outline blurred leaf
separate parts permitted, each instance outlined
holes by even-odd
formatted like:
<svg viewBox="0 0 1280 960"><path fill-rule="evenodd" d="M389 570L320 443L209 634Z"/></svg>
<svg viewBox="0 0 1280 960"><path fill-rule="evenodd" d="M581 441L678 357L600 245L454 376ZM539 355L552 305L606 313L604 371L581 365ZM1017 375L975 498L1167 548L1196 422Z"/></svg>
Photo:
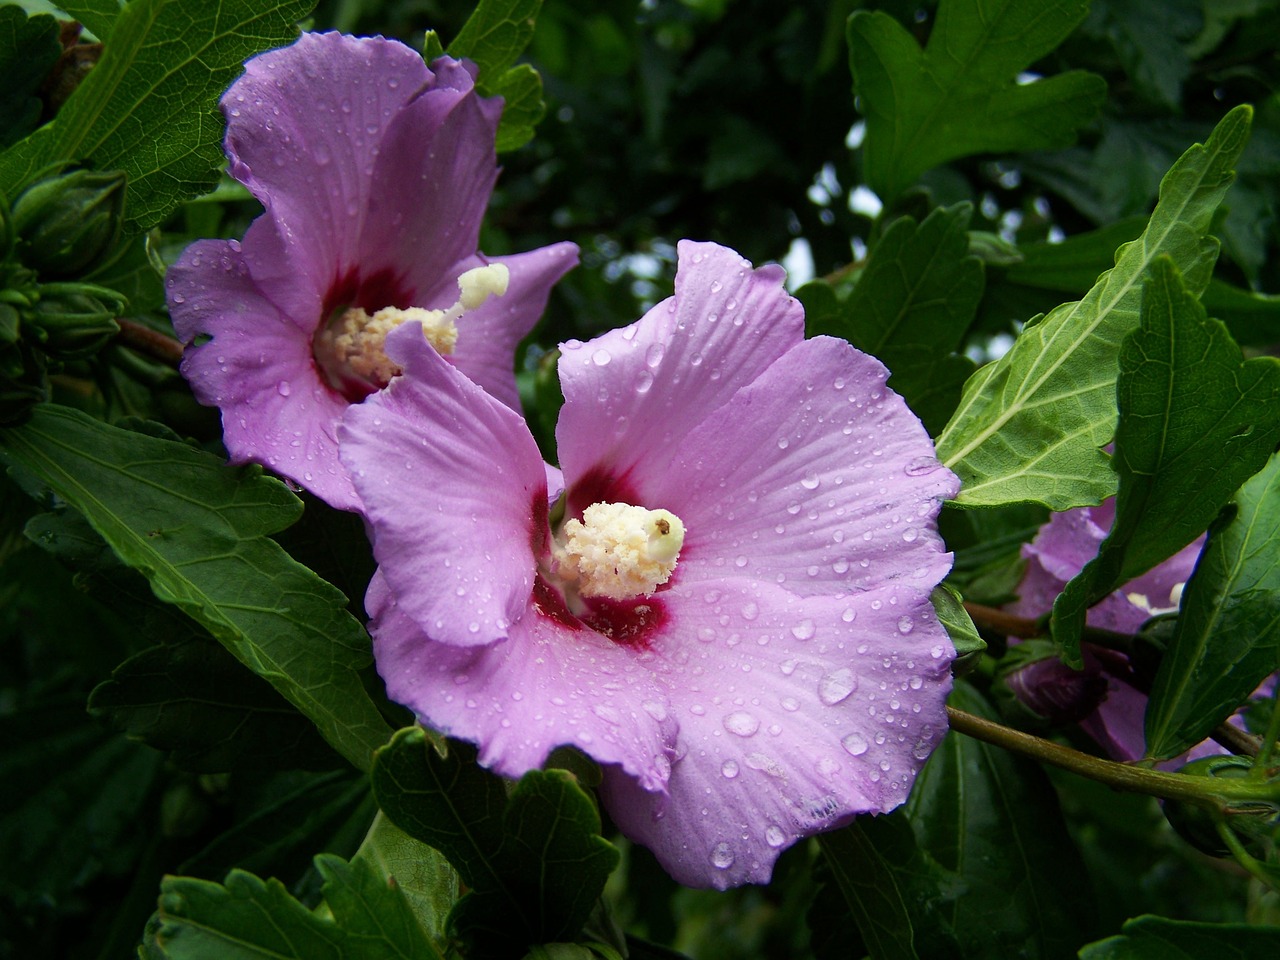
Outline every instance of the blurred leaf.
<svg viewBox="0 0 1280 960"><path fill-rule="evenodd" d="M1175 756L1205 738L1213 727L1226 719L1268 675L1280 669L1280 486L1280 456L1273 456L1266 468L1244 484L1233 499L1235 510L1211 530L1209 539L1183 596L1182 608L1172 640L1159 668L1146 709L1147 755L1158 758Z"/></svg>
<svg viewBox="0 0 1280 960"><path fill-rule="evenodd" d="M1118 384L1119 421L1113 465L1120 478L1115 520L1098 553L1067 586L1053 606L1052 629L1068 663L1081 667L1079 645L1087 608L1199 537L1237 488L1264 465L1280 438L1280 360L1267 357L1244 360L1221 322L1209 319L1170 261L1163 257L1155 261L1144 284L1139 328L1126 336L1121 348Z"/></svg>
<svg viewBox="0 0 1280 960"><path fill-rule="evenodd" d="M1207 143L1191 147L1162 180L1161 198L1141 238L1118 249L1115 267L1100 278L1083 300L1060 306L1023 331L1008 354L978 370L967 382L960 406L937 441L939 457L962 478L959 505L978 506L1030 500L1057 510L1099 502L1115 491L1115 477L1101 448L1112 439L1116 418L1114 394L1119 341L1137 326L1141 279L1157 256L1170 255L1194 295L1208 282L1219 244L1207 234L1213 214L1232 179L1231 170L1247 139L1251 110L1246 106L1233 109L1217 127Z"/></svg>
<svg viewBox="0 0 1280 960"><path fill-rule="evenodd" d="M837 306L807 285L806 309L808 334L827 333L842 337L883 362L892 372L888 385L902 396L933 434L943 427L958 401L961 387L974 368L971 360L954 354L973 319L983 288L982 260L970 254L968 226L973 207L964 203L933 210L921 224L909 216L895 219L872 250L857 283L845 302Z"/></svg>
<svg viewBox="0 0 1280 960"><path fill-rule="evenodd" d="M888 13L857 11L848 22L848 40L855 91L867 123L863 170L870 187L889 203L926 170L951 160L980 153L1057 149L1073 143L1078 128L1095 116L1106 94L1106 84L1097 76L1079 70L1025 84L1016 82L1024 70L1050 52L1082 21L1088 9L1085 0L943 0L926 48L922 51L912 36Z"/></svg>
<svg viewBox="0 0 1280 960"><path fill-rule="evenodd" d="M45 167L65 161L89 162L98 169L123 169L128 176L127 221L139 232L157 224L182 201L209 191L216 185L223 160L221 145L224 126L216 107L220 95L242 70L244 60L268 48L284 45L296 36L296 23L314 7L314 0L225 0L215 5L192 4L178 0L133 0L117 16L104 55L51 122L0 156L0 182L13 190L32 181Z"/></svg>
<svg viewBox="0 0 1280 960"><path fill-rule="evenodd" d="M1143 99L1168 109L1177 109L1181 101L1182 85L1190 73L1192 61L1184 46L1198 31L1203 20L1201 0L1166 0L1161 4L1158 15L1154 15L1151 4L1142 0L1106 0L1095 5L1090 22L1094 32L1110 41L1132 83ZM1206 8L1214 4L1202 4Z"/></svg>
<svg viewBox="0 0 1280 960"><path fill-rule="evenodd" d="M277 879L264 881L245 871L233 870L223 885L186 877L168 877L162 882L158 915L145 945L160 952L153 955L181 960L283 960L312 960L319 957L339 957L349 960L440 958L444 956L418 924L400 890L366 861L347 862L331 854L321 854L314 861L325 880L323 892L331 917L315 913L293 898Z"/></svg>
<svg viewBox="0 0 1280 960"><path fill-rule="evenodd" d="M474 60L480 68L477 86L482 95L504 97L504 108L497 136L496 152L501 153L516 149L528 142L545 113L541 78L535 69L527 64L514 65L532 38L542 0L480 0L475 10L448 48L449 56ZM428 49L433 49L429 38Z"/></svg>
<svg viewBox="0 0 1280 960"><path fill-rule="evenodd" d="M359 672L370 660L368 635L346 611L346 599L337 590L294 561L266 536L296 521L301 504L283 485L254 469L231 469L214 457L177 442L149 437L103 424L73 410L45 404L23 426L0 431L0 459L32 476L82 513L125 562L146 574L159 598L176 604L205 627L244 664L264 678L317 725L325 739L357 767L365 770L390 731L362 686Z"/></svg>
<svg viewBox="0 0 1280 960"><path fill-rule="evenodd" d="M354 853L373 821L375 809L366 778L349 769L318 774L290 772L275 776L256 774L234 780L237 806L243 811L234 824L169 872L208 879L224 878L232 868L293 879L307 873L317 852ZM355 839L349 845L342 843L344 836L354 831Z"/></svg>
<svg viewBox="0 0 1280 960"><path fill-rule="evenodd" d="M1280 927L1263 927L1240 924L1219 924L1188 922L1152 916L1142 916L1125 922L1122 934L1085 946L1079 953L1080 960L1268 960L1280 953Z"/></svg>
<svg viewBox="0 0 1280 960"><path fill-rule="evenodd" d="M315 727L262 678L249 674L223 647L209 639L197 638L145 649L118 666L110 678L94 690L87 705L92 713L107 716L132 739L143 741L155 749L171 751L171 761L186 770L209 773L240 769L294 769L323 770L343 765L343 759L319 737Z"/></svg>
<svg viewBox="0 0 1280 960"><path fill-rule="evenodd" d="M105 876L121 882L133 871L138 854L154 829L154 796L163 767L163 756L85 721L82 697L75 696L60 700L49 700L0 718L0 780L7 788L0 792L0 901L32 909L38 904L57 904L67 908L72 895Z"/></svg>
<svg viewBox="0 0 1280 960"><path fill-rule="evenodd" d="M10 4L0 7L0 90L5 91L0 103L0 148L6 147L27 135L38 125L43 105L38 96L39 88L53 68L62 50L57 21L46 13L28 18L21 6ZM16 199L17 189L6 198L11 202ZM11 188L1 180L6 192Z"/></svg>
<svg viewBox="0 0 1280 960"><path fill-rule="evenodd" d="M407 834L444 853L472 892L459 901L448 922L455 934L474 944L480 955L514 953L528 945L571 941L583 927L619 857L617 850L599 836L600 820L594 804L569 774L559 770L530 771L516 784L508 799L502 779L477 766L474 747L450 740L447 756L440 756L419 727L399 731L389 745L378 752L373 773L374 792L383 811Z"/></svg>

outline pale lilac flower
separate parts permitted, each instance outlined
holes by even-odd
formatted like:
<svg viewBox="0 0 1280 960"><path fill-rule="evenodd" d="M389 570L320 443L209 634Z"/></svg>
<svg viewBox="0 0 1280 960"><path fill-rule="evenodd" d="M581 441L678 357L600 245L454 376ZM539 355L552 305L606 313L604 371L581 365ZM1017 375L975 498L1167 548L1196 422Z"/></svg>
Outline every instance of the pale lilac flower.
<svg viewBox="0 0 1280 960"><path fill-rule="evenodd" d="M451 352L448 361L507 405L518 404L513 368L515 346L541 316L551 287L577 260L575 245L566 242L510 257L486 258L476 251L480 224L497 175L494 141L502 101L476 95L471 66L443 57L428 68L418 53L396 41L329 34L304 34L294 45L255 56L222 99L230 171L266 208L241 241L205 240L191 245L167 274L168 300L176 331L190 346L182 368L201 402L222 408L225 443L233 462L260 461L342 509L358 509L358 499L336 453L336 428L346 407L381 389L396 371L380 350L385 328L403 320L429 319L434 343ZM466 274L489 263L507 270L506 294L484 298L489 289L502 287L501 269ZM409 307L443 311L443 315L415 313Z"/></svg>
<svg viewBox="0 0 1280 960"><path fill-rule="evenodd" d="M1048 613L1065 586L1096 555L1114 520L1114 497L1099 506L1078 508L1054 514L1022 552L1029 563L1019 588L1019 599L1008 608L1012 613L1033 619ZM1124 654L1085 648L1085 674L1106 680L1104 691L1091 691L1090 696L1101 701L1080 720L1080 726L1117 760L1136 760L1145 755L1144 722L1147 696L1123 678L1131 671ZM1086 621L1089 626L1132 635L1147 620L1156 614L1177 612L1185 585L1191 574L1204 541L1202 536L1170 558L1116 590L1088 611ZM1041 668L1050 672L1059 668Z"/></svg>
<svg viewBox="0 0 1280 960"><path fill-rule="evenodd" d="M428 725L479 744L481 763L513 778L542 764L557 744L576 746L603 765L603 803L624 834L651 848L670 873L686 885L719 887L767 881L778 853L796 839L902 803L923 761L947 729L944 707L954 650L928 598L952 562L935 529L941 500L957 493L958 480L938 462L921 423L886 385L882 364L834 338L803 339L803 309L784 292L781 268L752 266L726 247L683 241L674 294L628 328L564 347L559 370L566 400L556 432L562 474L545 466L524 423L438 359L416 339L393 333L387 346L407 374L345 417L341 448L366 508L380 567L367 597L377 661L391 697L409 706ZM564 487L563 514L547 509Z"/></svg>

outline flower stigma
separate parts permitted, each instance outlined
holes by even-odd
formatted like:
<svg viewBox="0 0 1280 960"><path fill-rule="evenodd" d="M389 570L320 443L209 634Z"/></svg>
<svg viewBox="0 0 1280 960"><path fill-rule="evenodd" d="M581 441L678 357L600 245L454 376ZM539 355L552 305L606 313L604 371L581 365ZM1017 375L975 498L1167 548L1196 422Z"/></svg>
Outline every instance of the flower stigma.
<svg viewBox="0 0 1280 960"><path fill-rule="evenodd" d="M342 392L347 392L352 376L375 389L381 388L402 371L385 353L385 339L390 332L406 322L415 322L421 325L425 339L437 353L447 356L453 353L458 337L456 322L465 312L479 308L491 295L504 296L509 282L509 271L505 265L495 263L467 270L458 277L459 299L447 310L431 310L418 307L400 308L389 306L370 314L360 307L349 307L336 313L332 321L316 337L315 352L320 367L331 384Z"/></svg>
<svg viewBox="0 0 1280 960"><path fill-rule="evenodd" d="M574 587L579 596L626 600L651 596L659 586L668 581L677 564L685 533L684 522L667 510L652 510L623 503L595 503L585 509L581 520L569 519L562 528L563 543L558 537L553 549L557 576L567 586Z"/></svg>

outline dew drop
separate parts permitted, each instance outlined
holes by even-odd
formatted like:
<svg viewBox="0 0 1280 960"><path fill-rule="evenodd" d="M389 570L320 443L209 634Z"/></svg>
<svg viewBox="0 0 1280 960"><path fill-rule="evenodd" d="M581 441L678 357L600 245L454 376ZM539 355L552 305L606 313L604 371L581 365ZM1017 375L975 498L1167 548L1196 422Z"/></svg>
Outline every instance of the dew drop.
<svg viewBox="0 0 1280 960"><path fill-rule="evenodd" d="M285 397L289 396L291 392L291 386L289 382L285 380L280 380L277 385L277 390L280 396Z"/></svg>
<svg viewBox="0 0 1280 960"><path fill-rule="evenodd" d="M786 839L785 833L780 827L775 824L770 824L766 829L765 834L765 838L770 847L776 848L780 847L785 843Z"/></svg>
<svg viewBox="0 0 1280 960"><path fill-rule="evenodd" d="M646 349L645 362L651 368L657 368L662 362L665 352L665 348L663 344L659 343L653 343Z"/></svg>
<svg viewBox="0 0 1280 960"><path fill-rule="evenodd" d="M903 541L909 543L913 542L919 537L919 532L916 528L910 527L903 531L902 536Z"/></svg>
<svg viewBox="0 0 1280 960"><path fill-rule="evenodd" d="M847 699L857 689L857 680L852 670L848 668L842 668L824 676L820 681L818 688L819 699L826 705L833 706Z"/></svg>
<svg viewBox="0 0 1280 960"><path fill-rule="evenodd" d="M792 627L791 632L794 637L799 640L809 640L815 635L816 629L813 620L806 619Z"/></svg>
<svg viewBox="0 0 1280 960"><path fill-rule="evenodd" d="M942 465L936 458L925 456L915 458L908 462L904 469L905 474L909 476L919 476L926 475L935 471Z"/></svg>
<svg viewBox="0 0 1280 960"><path fill-rule="evenodd" d="M602 348L595 351L592 355L592 361L596 366L603 367L609 364L612 358L611 354L606 350Z"/></svg>
<svg viewBox="0 0 1280 960"><path fill-rule="evenodd" d="M753 715L744 711L736 711L725 716L723 722L725 729L734 734L741 737L749 737L754 735L760 727L760 721Z"/></svg>
<svg viewBox="0 0 1280 960"><path fill-rule="evenodd" d="M722 764L721 771L723 776L728 779L732 779L738 776L739 770L739 764L735 761L731 759L726 761Z"/></svg>
<svg viewBox="0 0 1280 960"><path fill-rule="evenodd" d="M820 479L817 474L811 472L804 477L801 481L801 486L808 490L815 490L820 484Z"/></svg>
<svg viewBox="0 0 1280 960"><path fill-rule="evenodd" d="M868 749L869 745L866 739L860 733L851 733L842 738L841 742L845 750L852 756L862 756Z"/></svg>
<svg viewBox="0 0 1280 960"><path fill-rule="evenodd" d="M787 449L789 445L789 441L787 437L783 437L778 439L777 444L778 449L783 450Z"/></svg>
<svg viewBox="0 0 1280 960"><path fill-rule="evenodd" d="M910 633L913 628L913 621L911 617L907 615L904 615L899 618L897 625L899 632L904 635Z"/></svg>
<svg viewBox="0 0 1280 960"><path fill-rule="evenodd" d="M724 842L720 842L713 847L710 856L710 862L716 868L722 870L728 869L734 863L735 857L732 849L728 843Z"/></svg>
<svg viewBox="0 0 1280 960"><path fill-rule="evenodd" d="M741 612L743 619L750 621L755 620L759 614L759 607L754 601L750 601L742 607Z"/></svg>
<svg viewBox="0 0 1280 960"><path fill-rule="evenodd" d="M647 370L643 370L636 376L635 390L637 394L646 394L651 388L654 381L653 375Z"/></svg>

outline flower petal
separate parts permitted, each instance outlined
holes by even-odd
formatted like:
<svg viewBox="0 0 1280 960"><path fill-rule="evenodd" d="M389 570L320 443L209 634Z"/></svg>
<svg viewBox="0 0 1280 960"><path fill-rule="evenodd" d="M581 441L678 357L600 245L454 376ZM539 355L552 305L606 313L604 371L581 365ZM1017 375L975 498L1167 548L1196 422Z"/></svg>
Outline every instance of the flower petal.
<svg viewBox="0 0 1280 960"><path fill-rule="evenodd" d="M384 125L361 229L359 251L364 266L401 277L415 299L412 305L435 309L450 307L458 298L457 276L474 263L460 264L465 258L474 258L482 220L498 175L495 141L501 101L483 100L475 93L472 75L460 62L442 57L433 64L435 72L427 92L410 101ZM530 327L542 310L538 309L528 323Z"/></svg>
<svg viewBox="0 0 1280 960"><path fill-rule="evenodd" d="M342 460L350 470L374 534L374 552L401 610L434 640L468 647L502 639L527 608L546 534L547 474L537 447L522 418L445 362L414 327L404 326L387 336L387 352L405 371L384 390L349 408L340 431Z"/></svg>
<svg viewBox="0 0 1280 960"><path fill-rule="evenodd" d="M321 382L311 354L309 337L300 336L297 324L267 297L251 272L248 259L258 237L271 237L270 222L260 219L246 237L244 249L235 241L205 240L189 246L167 273L166 284L172 317L179 336L188 341L213 332L210 342L188 347L181 368L200 402L222 408L225 445L233 462L260 462L306 487L338 509L358 510L359 500L337 456L336 426L347 403Z"/></svg>
<svg viewBox="0 0 1280 960"><path fill-rule="evenodd" d="M466 648L432 642L396 604L380 571L371 584L366 603L371 615L376 660L390 697L412 709L423 722L450 735L480 744L479 763L513 779L543 764L551 750L560 745L576 746L602 763L618 765L645 790L662 791L670 768L670 748L677 728L663 704L661 688L627 651L587 629L564 626L533 608L513 625L507 639L486 646Z"/></svg>
<svg viewBox="0 0 1280 960"><path fill-rule="evenodd" d="M654 307L634 325L604 334L587 344L564 343L559 371L565 398L556 432L560 462L570 486L599 469L639 487L660 472L668 457L696 425L730 401L741 387L762 374L779 356L803 339L803 313L799 303L784 292L782 268L770 265L755 270L733 250L715 244L681 241L674 296Z"/></svg>
<svg viewBox="0 0 1280 960"><path fill-rule="evenodd" d="M510 274L505 295L492 297L479 307L464 314L458 323L459 335L456 349L449 359L463 373L513 409L519 411L520 405L513 368L513 358L520 340L530 332L541 317L553 285L578 263L578 246L571 242L563 242L515 255L483 259L476 257L457 265L455 275L486 262L506 265ZM453 298L457 297L456 283L453 287Z"/></svg>
<svg viewBox="0 0 1280 960"><path fill-rule="evenodd" d="M960 481L936 460L932 443L919 420L884 383L888 373L878 361L835 339L820 337L795 346L680 441L668 462L653 456L661 468L636 489L648 507L669 509L684 521L687 532L680 562L684 577L744 577L785 584L791 592L806 595L909 579L923 595L946 575L952 561L935 529L942 500L956 494Z"/></svg>
<svg viewBox="0 0 1280 960"><path fill-rule="evenodd" d="M746 882L766 883L778 854L797 839L838 825L855 813L888 811L902 802L930 750L947 729L945 706L953 648L924 593L887 586L846 597L797 597L769 584L727 580L683 584L663 594L668 617L652 645L650 667L668 686L668 700L681 729L667 797L648 793L621 771L607 769L602 796L611 816L627 836L649 847L675 879L686 885L723 888Z"/></svg>
<svg viewBox="0 0 1280 960"><path fill-rule="evenodd" d="M298 254L294 268L306 275L312 286L323 291L334 278L333 271L360 264L362 226L367 216L373 175L385 125L430 82L432 75L419 54L402 44L380 38L356 38L331 33L303 34L295 44L251 58L243 74L224 95L221 106L228 119L226 142L231 172L263 203L292 254Z"/></svg>

